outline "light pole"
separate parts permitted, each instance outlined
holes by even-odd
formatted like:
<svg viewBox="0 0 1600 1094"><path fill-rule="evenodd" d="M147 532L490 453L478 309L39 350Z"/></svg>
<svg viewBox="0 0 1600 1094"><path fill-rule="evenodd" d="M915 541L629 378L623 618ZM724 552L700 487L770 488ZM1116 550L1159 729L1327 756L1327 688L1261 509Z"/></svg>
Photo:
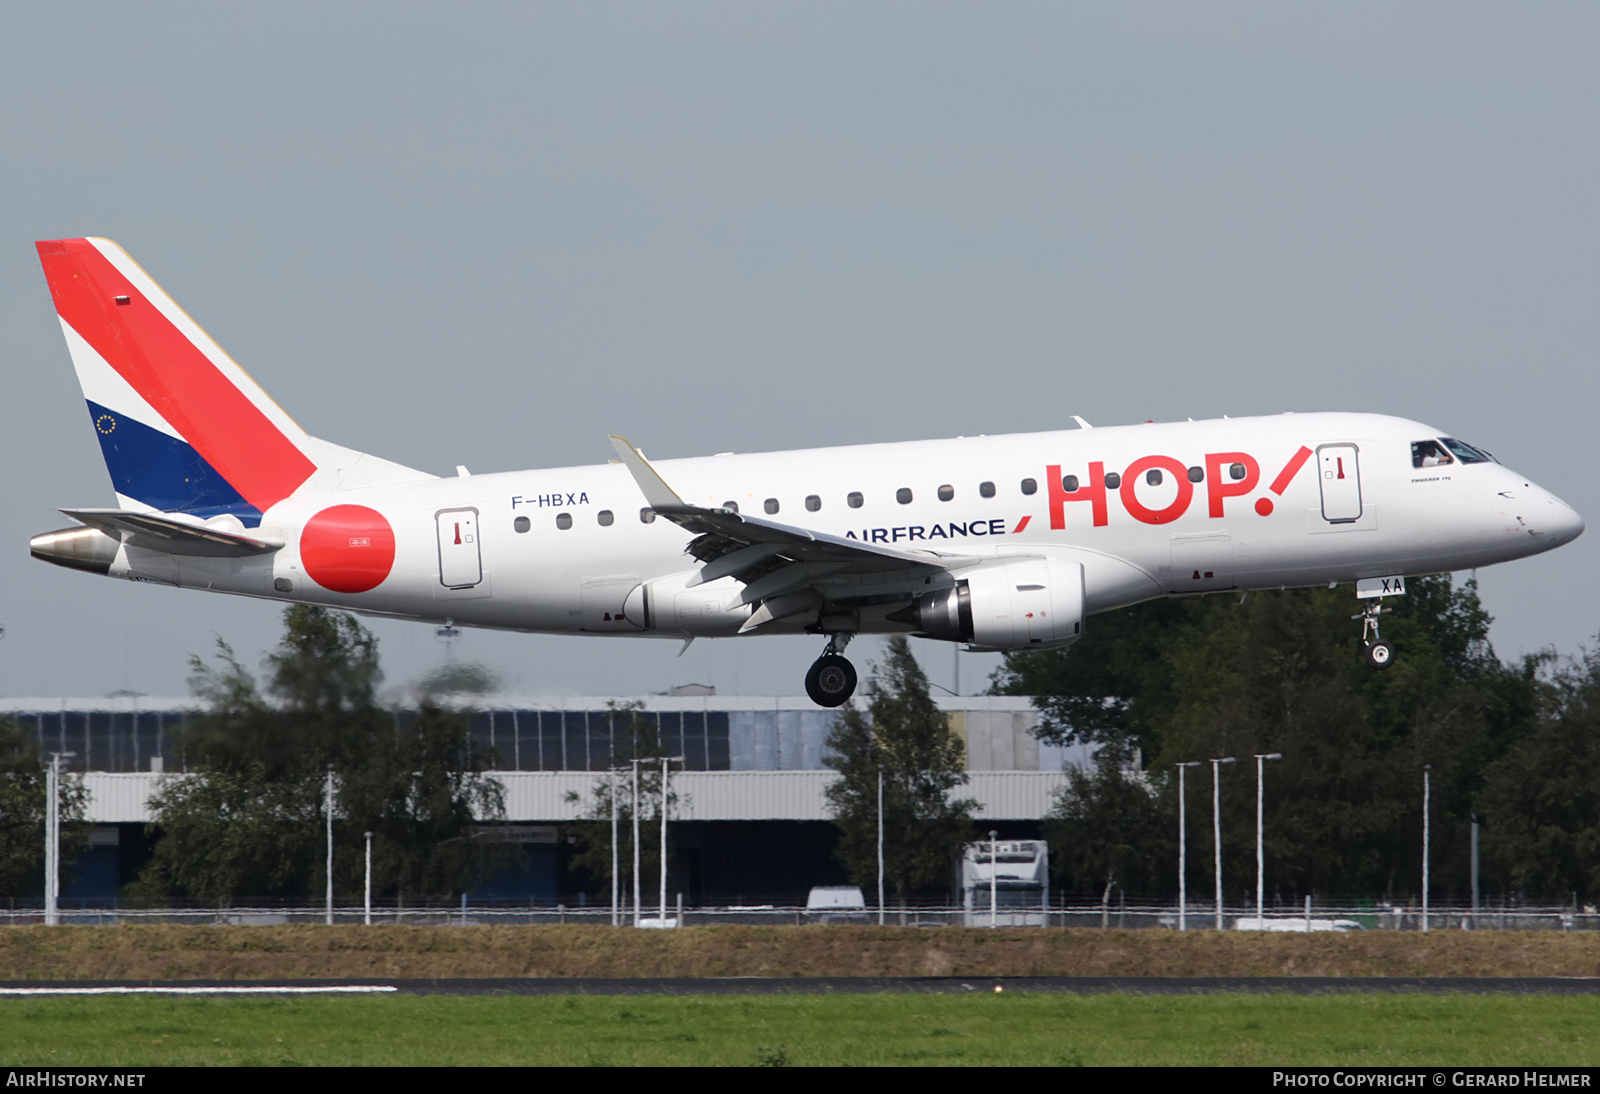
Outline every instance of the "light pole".
<svg viewBox="0 0 1600 1094"><path fill-rule="evenodd" d="M1476 930L1479 910L1479 818L1475 812L1471 816L1471 897L1472 901L1470 922L1472 929Z"/></svg>
<svg viewBox="0 0 1600 1094"><path fill-rule="evenodd" d="M990 886L991 920L991 930L997 926L997 881L998 867L997 834L996 830L990 830L989 834L991 846L991 882Z"/></svg>
<svg viewBox="0 0 1600 1094"><path fill-rule="evenodd" d="M878 925L883 926L885 921L884 900L885 881L884 876L884 816L883 809L884 767L880 764L877 769L877 887Z"/></svg>
<svg viewBox="0 0 1600 1094"><path fill-rule="evenodd" d="M333 778L334 764L328 763L325 786L326 851L325 924L333 925L333 857L334 853L333 838Z"/></svg>
<svg viewBox="0 0 1600 1094"><path fill-rule="evenodd" d="M1185 774L1187 768L1200 766L1200 761L1178 762L1179 786L1179 859L1178 863L1179 883L1179 931L1186 930L1186 819L1185 796Z"/></svg>
<svg viewBox="0 0 1600 1094"><path fill-rule="evenodd" d="M619 884L619 850L618 845L619 823L616 778L617 770L614 766L609 772L609 792L611 812L611 926L618 926L620 919Z"/></svg>
<svg viewBox="0 0 1600 1094"><path fill-rule="evenodd" d="M59 856L60 826L59 811L60 767L63 758L74 756L75 752L53 752L47 770L45 825L46 848L45 907L45 926L55 926L59 924Z"/></svg>
<svg viewBox="0 0 1600 1094"><path fill-rule="evenodd" d="M663 928L667 927L667 837L669 764L674 761L682 763L684 756L669 757L663 756L661 760L662 769L660 819L661 823L660 840L660 911L659 926Z"/></svg>
<svg viewBox="0 0 1600 1094"><path fill-rule="evenodd" d="M1422 883L1422 923L1421 928L1424 933L1428 932L1429 880L1430 801L1431 788L1430 784L1431 764L1424 765L1423 842Z"/></svg>
<svg viewBox="0 0 1600 1094"><path fill-rule="evenodd" d="M641 914L641 898L640 891L641 873L639 777L639 758L633 758L632 762L632 849L633 853L632 872L633 907L633 927L639 928Z"/></svg>
<svg viewBox="0 0 1600 1094"><path fill-rule="evenodd" d="M1220 765L1236 763L1236 757L1229 757L1210 759L1213 768L1214 798L1215 902L1215 926L1219 931L1224 927L1220 811Z"/></svg>
<svg viewBox="0 0 1600 1094"><path fill-rule="evenodd" d="M373 832L365 831L365 838L364 925L371 926L372 868L372 850Z"/></svg>
<svg viewBox="0 0 1600 1094"><path fill-rule="evenodd" d="M1256 754L1258 783L1256 818L1257 838L1257 872L1256 895L1257 929L1265 929L1263 905L1264 895L1264 865L1263 810L1264 794L1263 785L1263 771L1264 761L1282 759L1282 753Z"/></svg>

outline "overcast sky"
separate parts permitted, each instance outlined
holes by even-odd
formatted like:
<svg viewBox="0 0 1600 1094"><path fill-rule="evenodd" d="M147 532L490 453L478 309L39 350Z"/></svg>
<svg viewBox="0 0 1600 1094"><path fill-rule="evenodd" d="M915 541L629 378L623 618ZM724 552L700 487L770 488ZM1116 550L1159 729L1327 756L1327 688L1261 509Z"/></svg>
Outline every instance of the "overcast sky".
<svg viewBox="0 0 1600 1094"><path fill-rule="evenodd" d="M625 433L654 457L1059 428L1075 413L1097 424L1329 409L1382 411L1419 419L1493 452L1597 521L1594 442L1600 314L1600 8L1592 4L809 3L535 4L7 4L0 7L0 336L4 338L4 536L0 543L0 694L184 693L188 658L225 636L252 667L281 632L277 605L111 581L30 560L28 536L68 523L54 508L112 504L110 488L32 245L33 240L94 234L117 239L310 433L439 474L604 462L609 432ZM636 694L695 679L729 692L794 694L820 639L701 640L679 661L676 643L465 633L452 655L489 664L517 691ZM1478 575L1502 657L1550 646L1574 654L1600 630L1599 531L1568 547ZM447 656L428 626L374 621L392 682L411 680ZM918 644L934 681L952 684L949 646ZM962 690L975 691L997 658L962 654Z"/></svg>

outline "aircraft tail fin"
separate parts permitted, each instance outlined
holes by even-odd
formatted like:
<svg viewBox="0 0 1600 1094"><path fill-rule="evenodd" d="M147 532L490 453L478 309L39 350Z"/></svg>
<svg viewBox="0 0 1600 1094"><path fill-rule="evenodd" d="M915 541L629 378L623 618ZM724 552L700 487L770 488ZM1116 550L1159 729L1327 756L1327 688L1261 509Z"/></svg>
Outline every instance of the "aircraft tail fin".
<svg viewBox="0 0 1600 1094"><path fill-rule="evenodd" d="M329 444L307 435L117 244L102 238L43 241L36 244L75 368L117 495L124 508L182 512L205 518L229 513L254 528L267 508L303 489L339 489L359 462L368 485L433 477Z"/></svg>

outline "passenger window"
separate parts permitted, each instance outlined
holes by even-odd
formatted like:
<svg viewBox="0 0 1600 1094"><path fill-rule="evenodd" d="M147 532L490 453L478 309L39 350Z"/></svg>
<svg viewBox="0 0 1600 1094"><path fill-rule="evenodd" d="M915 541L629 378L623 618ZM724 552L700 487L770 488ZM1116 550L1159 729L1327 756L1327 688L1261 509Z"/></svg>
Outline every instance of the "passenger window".
<svg viewBox="0 0 1600 1094"><path fill-rule="evenodd" d="M735 501L729 500L724 502L722 508L730 511L737 514L739 511L738 503Z"/></svg>
<svg viewBox="0 0 1600 1094"><path fill-rule="evenodd" d="M1413 468L1428 468L1452 464L1454 461L1450 454L1437 442L1433 440L1416 441L1411 444Z"/></svg>
<svg viewBox="0 0 1600 1094"><path fill-rule="evenodd" d="M819 496L815 495L809 495L805 501L805 506L808 511L813 512L819 511L821 507L821 500Z"/></svg>
<svg viewBox="0 0 1600 1094"><path fill-rule="evenodd" d="M642 524L646 524L653 523L656 518L656 513L651 507L643 507L639 513L639 518Z"/></svg>
<svg viewBox="0 0 1600 1094"><path fill-rule="evenodd" d="M570 513L561 513L556 516L556 525L558 529L565 530L572 528L572 517Z"/></svg>
<svg viewBox="0 0 1600 1094"><path fill-rule="evenodd" d="M1077 491L1080 484L1077 475L1068 475L1063 477L1062 482L1063 491L1067 493L1072 493Z"/></svg>
<svg viewBox="0 0 1600 1094"><path fill-rule="evenodd" d="M911 489L902 487L897 490L896 495L896 499L899 504L910 504L913 499L913 493Z"/></svg>
<svg viewBox="0 0 1600 1094"><path fill-rule="evenodd" d="M859 492L851 492L847 498L847 503L849 507L858 509L862 507L864 502L863 495Z"/></svg>
<svg viewBox="0 0 1600 1094"><path fill-rule="evenodd" d="M1105 486L1109 489L1119 489L1121 481L1120 474L1115 472L1110 472L1105 475Z"/></svg>
<svg viewBox="0 0 1600 1094"><path fill-rule="evenodd" d="M1037 482L1032 478L1026 478L1021 481L1021 492L1025 495L1031 495L1037 492Z"/></svg>
<svg viewBox="0 0 1600 1094"><path fill-rule="evenodd" d="M1229 466L1229 474L1230 478L1236 481L1242 480L1246 477L1247 471L1244 464L1235 462Z"/></svg>
<svg viewBox="0 0 1600 1094"><path fill-rule="evenodd" d="M953 500L954 494L954 489L951 484L942 485L938 488L937 495L940 501L947 502Z"/></svg>
<svg viewBox="0 0 1600 1094"><path fill-rule="evenodd" d="M612 525L614 520L614 513L610 510L601 510L597 515L598 522L600 526L607 527Z"/></svg>
<svg viewBox="0 0 1600 1094"><path fill-rule="evenodd" d="M774 498L767 498L763 504L764 512L770 515L778 513L780 508L780 504L778 500Z"/></svg>
<svg viewBox="0 0 1600 1094"><path fill-rule="evenodd" d="M996 493L996 489L995 485L991 480L980 483L979 490L980 496L986 498L993 498Z"/></svg>
<svg viewBox="0 0 1600 1094"><path fill-rule="evenodd" d="M1163 482L1163 477L1162 472L1158 469L1152 469L1146 473L1146 480L1148 485L1157 486Z"/></svg>
<svg viewBox="0 0 1600 1094"><path fill-rule="evenodd" d="M1192 483L1198 483L1202 481L1204 477L1204 472L1202 468L1198 466L1193 466L1187 469L1187 478Z"/></svg>
<svg viewBox="0 0 1600 1094"><path fill-rule="evenodd" d="M531 520L525 516L517 516L514 520L514 530L518 533L525 533L531 530Z"/></svg>

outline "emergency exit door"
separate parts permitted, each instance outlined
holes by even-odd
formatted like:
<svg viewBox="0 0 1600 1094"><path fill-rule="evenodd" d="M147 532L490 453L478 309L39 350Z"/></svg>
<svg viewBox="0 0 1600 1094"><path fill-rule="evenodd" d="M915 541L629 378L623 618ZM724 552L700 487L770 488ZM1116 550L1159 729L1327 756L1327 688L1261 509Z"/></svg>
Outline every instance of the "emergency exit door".
<svg viewBox="0 0 1600 1094"><path fill-rule="evenodd" d="M450 588L469 588L482 582L482 568L477 524L478 514L474 508L440 511L437 516L437 527L441 584Z"/></svg>
<svg viewBox="0 0 1600 1094"><path fill-rule="evenodd" d="M1317 449L1323 516L1329 523L1348 523L1358 521L1362 514L1362 501L1359 477L1357 445L1352 444L1323 445Z"/></svg>

